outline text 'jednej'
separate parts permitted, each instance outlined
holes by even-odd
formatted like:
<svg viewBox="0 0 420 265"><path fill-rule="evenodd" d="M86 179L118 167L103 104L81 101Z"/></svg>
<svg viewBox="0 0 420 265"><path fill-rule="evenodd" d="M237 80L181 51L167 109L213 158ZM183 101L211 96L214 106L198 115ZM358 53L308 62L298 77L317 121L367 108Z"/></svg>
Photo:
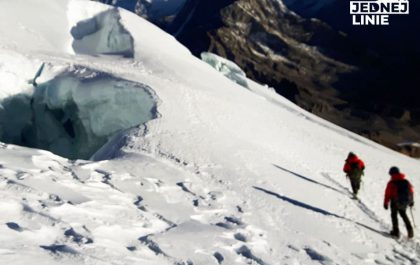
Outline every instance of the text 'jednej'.
<svg viewBox="0 0 420 265"><path fill-rule="evenodd" d="M376 1L350 1L350 13L352 16L352 25L390 25L389 15L409 15L409 0L378 0Z"/></svg>

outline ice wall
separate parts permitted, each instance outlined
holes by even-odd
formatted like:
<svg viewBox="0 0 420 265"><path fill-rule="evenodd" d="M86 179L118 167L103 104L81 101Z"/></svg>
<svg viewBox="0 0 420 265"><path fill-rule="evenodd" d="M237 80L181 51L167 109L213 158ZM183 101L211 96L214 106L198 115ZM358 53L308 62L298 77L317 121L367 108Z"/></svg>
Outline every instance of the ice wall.
<svg viewBox="0 0 420 265"><path fill-rule="evenodd" d="M230 61L215 54L207 52L203 52L202 54L201 52L201 58L202 60L210 65L219 72L221 73L236 83L244 87L248 88L247 80L245 72L237 65L234 63Z"/></svg>
<svg viewBox="0 0 420 265"><path fill-rule="evenodd" d="M92 18L78 22L76 25L71 28L71 34L74 39L72 46L75 53L95 55L100 54L120 55L126 57L134 57L134 41L131 35L120 22L121 18L118 9L114 8L100 13Z"/></svg>
<svg viewBox="0 0 420 265"><path fill-rule="evenodd" d="M32 94L19 94L5 99L1 102L0 115L0 141L48 150L59 155L72 159L88 159L93 154L115 134L121 131L146 122L156 117L156 98L150 88L142 84L116 78L107 74L96 72L83 68L77 68L60 75L46 83L38 85Z"/></svg>

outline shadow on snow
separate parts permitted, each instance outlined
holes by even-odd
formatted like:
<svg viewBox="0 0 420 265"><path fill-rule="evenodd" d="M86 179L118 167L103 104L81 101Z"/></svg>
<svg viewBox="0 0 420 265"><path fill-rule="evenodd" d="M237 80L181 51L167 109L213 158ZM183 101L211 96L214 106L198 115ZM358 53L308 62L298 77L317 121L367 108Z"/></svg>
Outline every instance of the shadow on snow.
<svg viewBox="0 0 420 265"><path fill-rule="evenodd" d="M281 200L289 203L295 206L321 214L327 216L329 216L337 218L351 222L366 229L381 235L384 236L388 236L388 234L384 232L375 229L359 222L349 219L345 217L325 210L296 200L283 195L281 195L272 191L270 191L260 187L253 186L253 188L259 191L263 192L267 194L275 197Z"/></svg>
<svg viewBox="0 0 420 265"><path fill-rule="evenodd" d="M304 176L295 172L289 170L278 165L274 164L273 165L273 166L283 171L293 175L311 183L316 184L334 191L347 196L352 196L352 192L346 187L345 187L325 173L321 173L321 175L339 187L341 188L339 189L335 188L312 179ZM371 210L369 208L366 204L359 200L355 201L360 210L363 211L369 218L378 223L384 228L386 227L386 226L382 220Z"/></svg>
<svg viewBox="0 0 420 265"><path fill-rule="evenodd" d="M342 194L347 195L346 193L341 190L335 188L328 185L324 184L312 179L299 174L295 172L289 170L278 165L274 164L273 165L273 166L283 171L293 175L302 179L309 182L316 184L334 191L339 193Z"/></svg>

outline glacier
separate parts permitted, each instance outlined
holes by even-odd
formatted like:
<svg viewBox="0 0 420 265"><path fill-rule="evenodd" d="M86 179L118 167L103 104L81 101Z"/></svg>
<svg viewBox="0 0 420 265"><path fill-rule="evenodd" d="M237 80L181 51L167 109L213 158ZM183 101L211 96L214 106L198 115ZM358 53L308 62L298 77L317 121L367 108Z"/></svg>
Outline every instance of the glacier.
<svg viewBox="0 0 420 265"><path fill-rule="evenodd" d="M120 55L126 57L134 57L134 43L133 38L120 22L121 18L117 8L113 8L102 12L91 18L79 22L74 26L72 27L70 32L74 39L72 46L76 53L87 54L93 55L97 54Z"/></svg>
<svg viewBox="0 0 420 265"><path fill-rule="evenodd" d="M248 89L247 78L245 72L236 64L229 60L212 53L208 52L201 52L200 56L202 60L211 66L217 71L221 73L228 78L238 84Z"/></svg>
<svg viewBox="0 0 420 265"><path fill-rule="evenodd" d="M56 154L72 159L89 159L111 136L120 131L146 122L157 117L156 104L156 97L153 93L151 88L143 84L116 78L108 74L81 67L76 66L62 73L49 81L38 85L31 93L21 93L3 99L1 103L3 107L0 110L0 140L4 142L48 150Z"/></svg>

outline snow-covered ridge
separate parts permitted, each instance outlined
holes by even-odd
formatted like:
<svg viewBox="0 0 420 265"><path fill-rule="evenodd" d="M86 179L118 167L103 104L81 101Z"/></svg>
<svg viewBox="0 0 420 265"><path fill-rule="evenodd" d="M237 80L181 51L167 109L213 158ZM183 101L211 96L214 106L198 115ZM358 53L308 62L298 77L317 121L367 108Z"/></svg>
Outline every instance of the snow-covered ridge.
<svg viewBox="0 0 420 265"><path fill-rule="evenodd" d="M100 161L69 160L45 151L0 143L0 261L5 264L179 264L388 264L410 264L419 260L418 239L398 242L385 236L390 227L389 213L382 209L383 190L388 179L387 172L390 166L397 165L405 172L416 188L420 185L418 161L405 157L312 115L266 88L249 80L247 89L233 82L193 56L171 37L144 20L123 10L119 10L120 23L133 39L134 46L133 58L110 55L76 54L72 47L74 39L70 33L72 27L110 9L97 3L89 4L85 1L16 0L0 2L0 23L9 27L0 27L0 76L2 99L33 92L36 87L29 83L44 61L45 68L36 82L42 92L52 96L41 100L51 106L63 106L65 102L79 102L84 114L99 108L110 117L124 119L142 113L130 107L146 107L145 115L150 114L151 101L141 103L136 94L151 95L157 105L158 117L114 136L94 157ZM344 158L350 150L360 154L367 166L359 201L351 199L348 182L341 172ZM111 105L103 105L99 100L102 93L111 95ZM129 114L122 117L118 115L123 107L129 107ZM105 122L92 127L100 130L108 128ZM76 14L77 9L81 15L76 19L69 19L69 14ZM130 97L118 95L125 88ZM112 93L107 87L113 83ZM53 24L49 23L53 18L58 20ZM420 217L416 210L415 219Z"/></svg>
<svg viewBox="0 0 420 265"><path fill-rule="evenodd" d="M189 53L187 49L175 41L174 38L158 30L157 27L144 20L138 19L138 16L125 10L105 5L96 2L81 0L62 0L53 2L48 0L18 0L11 2L1 2L2 10L0 10L3 20L3 25L0 29L0 47L9 48L27 51L33 51L55 53L63 53L74 54L73 44L74 38L71 33L71 29L79 23L90 19L97 20L95 23L99 23L104 19L110 19L112 23L107 23L107 27L106 32L111 32L113 23L120 22L125 25L125 30L129 33L136 42L136 49L140 54L146 50L153 50L157 53L164 55L168 52L183 54ZM100 41L101 34L96 34L92 40ZM97 25L99 29L105 30L102 26ZM16 7L20 15L16 16ZM47 13L48 15L40 16Z"/></svg>

